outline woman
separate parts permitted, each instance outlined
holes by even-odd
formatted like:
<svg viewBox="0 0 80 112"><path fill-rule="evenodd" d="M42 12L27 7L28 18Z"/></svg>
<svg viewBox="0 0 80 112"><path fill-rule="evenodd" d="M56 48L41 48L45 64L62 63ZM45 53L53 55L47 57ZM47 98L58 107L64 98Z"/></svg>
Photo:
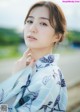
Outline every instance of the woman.
<svg viewBox="0 0 80 112"><path fill-rule="evenodd" d="M24 37L25 43L29 49L23 54L22 58L17 61L14 68L14 73L15 75L10 78L6 81L1 84L0 87L0 103L3 104L7 104L8 106L8 112L64 112L66 111L67 101L67 91L65 81L60 69L57 64L58 54L52 54L52 50L55 46L55 45L63 40L65 32L66 32L66 21L63 13L61 9L58 5L48 1L40 1L42 2L38 2L31 7L25 19L24 24Z"/></svg>

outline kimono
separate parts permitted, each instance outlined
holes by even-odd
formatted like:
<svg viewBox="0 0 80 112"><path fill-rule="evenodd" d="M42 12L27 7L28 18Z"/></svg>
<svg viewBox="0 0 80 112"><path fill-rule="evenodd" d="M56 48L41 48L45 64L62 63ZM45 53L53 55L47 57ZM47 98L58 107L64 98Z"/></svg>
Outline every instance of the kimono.
<svg viewBox="0 0 80 112"><path fill-rule="evenodd" d="M21 70L15 74L5 81L0 84L0 105L3 104L7 104L8 106L8 112L64 112L66 111L67 103L67 89L63 74L62 73L60 69L57 64L57 61L59 57L59 54L47 54L39 59L35 62L33 67L29 66Z"/></svg>

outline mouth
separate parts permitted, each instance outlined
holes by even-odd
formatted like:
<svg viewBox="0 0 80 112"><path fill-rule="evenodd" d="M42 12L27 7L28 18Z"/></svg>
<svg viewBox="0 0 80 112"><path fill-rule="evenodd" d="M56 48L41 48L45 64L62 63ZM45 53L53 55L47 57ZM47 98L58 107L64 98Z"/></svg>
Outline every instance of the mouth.
<svg viewBox="0 0 80 112"><path fill-rule="evenodd" d="M35 37L31 36L27 36L28 39L31 40L37 40Z"/></svg>

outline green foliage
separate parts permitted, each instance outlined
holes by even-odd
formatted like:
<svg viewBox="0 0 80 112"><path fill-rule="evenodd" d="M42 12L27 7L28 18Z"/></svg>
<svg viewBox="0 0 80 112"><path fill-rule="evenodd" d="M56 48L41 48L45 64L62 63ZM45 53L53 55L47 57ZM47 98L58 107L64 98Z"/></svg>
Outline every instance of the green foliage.
<svg viewBox="0 0 80 112"><path fill-rule="evenodd" d="M15 29L1 28L0 29L0 45L17 45L24 41L22 37L21 39L21 34L18 33ZM76 31L68 31L67 35L66 35L70 43L76 42L80 42L80 32Z"/></svg>
<svg viewBox="0 0 80 112"><path fill-rule="evenodd" d="M70 43L76 42L80 42L80 32L76 31L68 31L67 36L68 39Z"/></svg>
<svg viewBox="0 0 80 112"><path fill-rule="evenodd" d="M0 28L0 45L11 45L15 44L15 45L19 44L22 40L22 38L20 38L20 33L19 35L15 29L14 29Z"/></svg>
<svg viewBox="0 0 80 112"><path fill-rule="evenodd" d="M10 45L6 46L0 46L0 60L5 59L7 59L10 58L8 59L13 58L20 57L21 55L21 54L18 50L18 46L16 45Z"/></svg>

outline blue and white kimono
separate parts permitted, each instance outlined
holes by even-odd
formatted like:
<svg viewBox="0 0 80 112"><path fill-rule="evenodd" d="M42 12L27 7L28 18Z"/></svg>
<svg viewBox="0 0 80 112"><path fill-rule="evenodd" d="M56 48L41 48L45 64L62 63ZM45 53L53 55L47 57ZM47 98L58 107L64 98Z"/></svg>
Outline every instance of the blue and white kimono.
<svg viewBox="0 0 80 112"><path fill-rule="evenodd" d="M8 112L64 112L66 111L67 103L67 90L65 81L60 69L57 65L57 60L59 56L58 54L47 54L39 59L35 62L33 67L27 66L25 69L21 70L8 79L2 83L0 85L0 104L7 104L8 106Z"/></svg>

